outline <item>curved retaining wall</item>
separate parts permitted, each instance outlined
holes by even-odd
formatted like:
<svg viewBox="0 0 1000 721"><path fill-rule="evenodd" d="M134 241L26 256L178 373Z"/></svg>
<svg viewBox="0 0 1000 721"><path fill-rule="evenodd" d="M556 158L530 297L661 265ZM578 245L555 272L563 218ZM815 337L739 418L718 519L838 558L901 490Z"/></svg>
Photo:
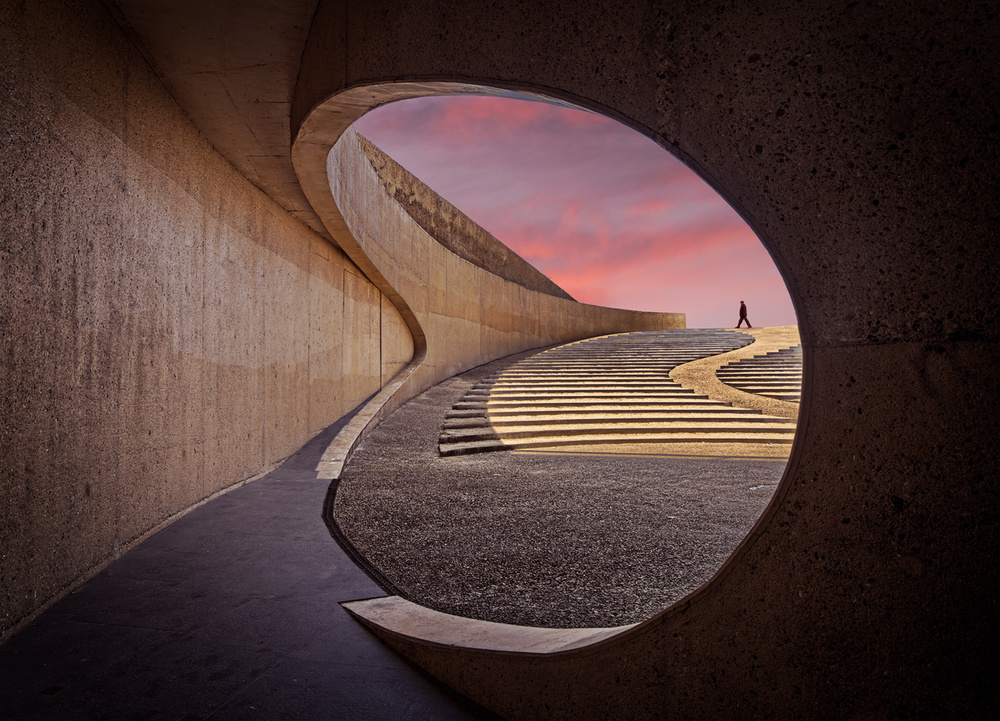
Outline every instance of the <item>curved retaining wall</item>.
<svg viewBox="0 0 1000 721"><path fill-rule="evenodd" d="M95 3L5 3L0 6L0 218L0 637L179 513L221 491L269 469L381 387L413 358L413 341L400 315L343 252L290 216L222 159L195 129L102 7Z"/></svg>
<svg viewBox="0 0 1000 721"><path fill-rule="evenodd" d="M709 181L753 226L782 271L799 316L805 363L801 420L785 477L764 517L714 579L693 596L648 623L594 647L544 655L431 645L387 634L388 642L451 685L510 718L674 718L987 717L997 709L991 666L997 640L997 558L1000 553L1000 494L995 467L1000 316L996 302L997 201L998 17L989 4L865 3L680 4L663 2L620 3L601 13L571 1L529 5L507 0L454 9L449 2L417 7L375 0L362 4L320 2L303 60L292 113L296 143L308 143L382 102L413 95L499 88L556 98L618 118L677 154ZM364 244L385 274L407 256L388 241ZM419 283L400 283L398 307L428 307ZM335 226L338 211L315 194L309 198L319 214ZM323 184L316 170L299 174L305 186Z"/></svg>
<svg viewBox="0 0 1000 721"><path fill-rule="evenodd" d="M456 255L434 238L390 195L372 162L372 151L363 147L356 132L347 129L328 155L327 168L331 193L361 251L379 267L387 283L406 300L426 340L426 353L395 403L407 399L442 380L493 359L535 347L614 332L684 327L684 314L639 312L589 305L517 285Z"/></svg>
<svg viewBox="0 0 1000 721"><path fill-rule="evenodd" d="M471 263L517 285L544 293L572 300L568 293L448 202L358 133L358 140L382 183L390 195L429 235L446 248Z"/></svg>
<svg viewBox="0 0 1000 721"><path fill-rule="evenodd" d="M430 359L414 382L425 384L506 353L612 327L567 321L538 294L505 282L493 286L480 278L490 276L432 242L404 212L393 219L430 264L423 267L429 313L421 317L433 340L428 354L423 331L336 246L295 219L220 157L177 106L142 57L99 3L81 1L0 5L0 166L3 170L0 335L0 638L145 537L202 501L271 468L317 433L383 387L415 359ZM391 202L367 160L356 164L372 196L358 202ZM495 238L474 239L487 264L504 255ZM455 226L444 205L428 197L430 216ZM483 331L477 307L486 292L490 321ZM628 312L611 312L609 323L630 323ZM438 342L459 350L442 352Z"/></svg>

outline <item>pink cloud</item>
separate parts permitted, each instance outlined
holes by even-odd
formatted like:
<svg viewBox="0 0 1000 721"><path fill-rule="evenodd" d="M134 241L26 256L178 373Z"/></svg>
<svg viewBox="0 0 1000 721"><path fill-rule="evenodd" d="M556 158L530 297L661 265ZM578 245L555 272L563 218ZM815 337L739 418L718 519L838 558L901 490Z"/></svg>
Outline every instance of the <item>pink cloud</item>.
<svg viewBox="0 0 1000 721"><path fill-rule="evenodd" d="M358 129L408 169L583 302L639 309L687 312L690 328L735 325L734 310L741 298L747 301L754 324L770 325L795 323L794 313L783 284L765 248L733 209L686 166L647 138L605 117L542 103L482 96L452 96L404 101L379 108L357 122Z"/></svg>

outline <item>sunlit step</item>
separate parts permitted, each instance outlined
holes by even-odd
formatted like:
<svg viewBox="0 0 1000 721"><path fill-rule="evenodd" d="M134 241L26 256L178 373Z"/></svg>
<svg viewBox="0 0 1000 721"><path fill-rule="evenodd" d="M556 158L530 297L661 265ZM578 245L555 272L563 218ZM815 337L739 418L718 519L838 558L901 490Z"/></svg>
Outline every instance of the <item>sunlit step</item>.
<svg viewBox="0 0 1000 721"><path fill-rule="evenodd" d="M521 427L532 427L536 428L553 427L563 424L585 427L592 426L612 427L623 424L655 425L659 427L667 427L673 424L710 423L719 424L767 424L794 425L795 421L791 419L777 418L750 413L728 416L723 416L715 412L708 412L703 414L675 415L629 413L583 416L576 414L545 414L541 416L523 415L447 419L443 427L447 430L452 429L490 428L501 429Z"/></svg>
<svg viewBox="0 0 1000 721"><path fill-rule="evenodd" d="M586 434L556 438L516 438L438 444L440 456L455 456L486 452L559 446L601 444L648 444L652 443L673 444L721 443L726 444L748 443L753 444L775 444L790 445L793 441L792 435L762 439L754 434L733 433L729 434L697 434L652 433L629 436L600 435Z"/></svg>
<svg viewBox="0 0 1000 721"><path fill-rule="evenodd" d="M609 410L613 408L625 409L643 407L649 409L670 407L677 409L708 406L723 407L730 407L729 403L710 399L705 396L692 396L682 400L678 398L668 403L661 399L653 399L631 398L626 401L619 399L596 400L580 399L573 402L561 396L547 400L535 400L529 405L519 401L505 401L497 400L473 402L460 400L451 407L455 410L485 410L491 414L511 409L534 408L572 408Z"/></svg>

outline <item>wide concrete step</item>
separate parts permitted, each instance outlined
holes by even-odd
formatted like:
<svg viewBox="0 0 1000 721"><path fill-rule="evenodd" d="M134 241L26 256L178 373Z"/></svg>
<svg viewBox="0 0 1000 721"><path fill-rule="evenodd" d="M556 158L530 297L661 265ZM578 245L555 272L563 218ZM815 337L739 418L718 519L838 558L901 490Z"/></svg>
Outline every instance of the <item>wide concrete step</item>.
<svg viewBox="0 0 1000 721"><path fill-rule="evenodd" d="M700 396L666 402L661 399L648 399L630 398L626 402L611 399L603 401L582 399L573 401L561 397L548 400L537 400L529 404L517 401L480 401L476 402L460 401L452 406L452 410L474 410L487 412L491 414L532 409L546 409L569 408L584 410L597 410L608 411L616 408L627 409L643 408L649 410L667 408L678 409L701 408L711 406L725 408L731 407L729 403Z"/></svg>
<svg viewBox="0 0 1000 721"><path fill-rule="evenodd" d="M627 381L609 381L590 382L560 382L554 381L543 383L498 383L473 387L468 393L473 394L481 394L519 392L536 392L558 390L576 391L597 390L603 391L620 390L640 393L646 390L675 390L680 391L689 390L668 380L660 381L631 382Z"/></svg>
<svg viewBox="0 0 1000 721"><path fill-rule="evenodd" d="M454 456L496 451L599 444L682 444L713 443L736 444L742 443L755 444L777 444L790 445L793 441L792 437L779 437L767 439L761 439L749 434L689 434L661 433L646 435L640 438L628 436L610 436L604 437L586 434L556 438L538 438L500 439L439 444L439 452L441 456Z"/></svg>
<svg viewBox="0 0 1000 721"><path fill-rule="evenodd" d="M661 431L682 432L718 432L738 429L757 434L794 433L795 423L788 423L786 418L775 420L765 417L750 419L710 418L642 419L617 418L590 422L578 419L534 421L528 420L498 422L492 419L476 424L467 421L455 424L449 423L444 426L440 436L442 441L462 436L501 437L523 437L527 435L550 436L581 432L605 434L638 433Z"/></svg>
<svg viewBox="0 0 1000 721"><path fill-rule="evenodd" d="M723 402L710 400L705 402L661 404L657 403L643 404L639 403L621 404L511 404L507 405L479 404L464 408L453 408L446 413L446 419L478 417L501 418L512 415L521 415L537 417L556 414L571 414L578 417L585 417L591 415L604 417L618 414L641 413L668 414L698 414L709 413L717 415L761 414L759 410L735 408Z"/></svg>
<svg viewBox="0 0 1000 721"><path fill-rule="evenodd" d="M520 384L529 385L543 383L566 383L577 384L618 382L633 383L675 383L670 378L668 372L658 369L653 371L637 373L626 370L611 370L591 372L576 372L570 371L543 373L508 374L500 377L482 379L473 387L488 387L500 384Z"/></svg>
<svg viewBox="0 0 1000 721"><path fill-rule="evenodd" d="M770 390L786 389L790 391L799 391L801 383L754 381L752 382L739 383L739 387L743 390L753 393Z"/></svg>
<svg viewBox="0 0 1000 721"><path fill-rule="evenodd" d="M759 413L747 412L740 414L721 414L710 411L700 413L680 414L635 413L603 414L552 413L538 414L523 414L500 416L480 416L457 418L446 418L443 428L465 428L491 426L496 428L523 425L541 426L563 424L612 425L618 423L653 423L658 424L682 422L743 423L769 423L794 424L795 420L765 416Z"/></svg>
<svg viewBox="0 0 1000 721"><path fill-rule="evenodd" d="M541 423L578 420L580 422L609 422L619 418L647 420L651 421L668 420L698 420L706 418L725 419L738 419L744 422L751 422L766 417L758 410L727 407L723 408L715 407L657 410L650 410L638 408L617 411L565 409L542 409L525 407L498 411L490 411L488 415L484 410L449 411L445 418L445 428L455 423L472 422L479 422L496 424L503 423L532 421Z"/></svg>
<svg viewBox="0 0 1000 721"><path fill-rule="evenodd" d="M546 397L530 398L500 398L460 401L451 407L455 410L467 410L473 408L482 408L491 413L510 408L599 408L608 409L615 406L621 406L625 408L648 408L666 406L688 407L721 406L730 407L729 402L712 400L706 396L663 396L621 399L621 397L595 398L591 396L583 396L572 398L565 395L555 395Z"/></svg>
<svg viewBox="0 0 1000 721"><path fill-rule="evenodd" d="M790 442L795 430L794 421L737 408L684 388L669 378L669 371L678 365L745 346L753 341L750 335L728 331L673 331L639 333L595 338L550 349L516 363L475 385L448 413L439 438L439 451L445 455L557 444L729 442L757 443Z"/></svg>
<svg viewBox="0 0 1000 721"><path fill-rule="evenodd" d="M540 391L536 392L521 392L470 393L465 397L471 401L486 399L497 401L538 401L558 399L566 399L567 401L591 399L597 400L604 399L620 399L622 396L621 392L611 391L606 392L596 391L578 391L548 392ZM644 399L663 399L689 396L698 397L691 390L683 389L675 391L645 391L638 395Z"/></svg>

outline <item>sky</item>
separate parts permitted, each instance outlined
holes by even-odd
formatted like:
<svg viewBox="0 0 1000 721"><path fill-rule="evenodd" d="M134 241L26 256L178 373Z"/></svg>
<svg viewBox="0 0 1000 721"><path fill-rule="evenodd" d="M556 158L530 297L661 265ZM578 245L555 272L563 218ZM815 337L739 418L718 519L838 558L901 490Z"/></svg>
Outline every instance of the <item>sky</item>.
<svg viewBox="0 0 1000 721"><path fill-rule="evenodd" d="M794 311L785 286L767 251L739 215L691 170L651 140L616 121L583 111L535 101L485 96L437 96L398 101L373 110L355 123L356 129L421 180L562 287L578 301L627 309L686 313L688 328L736 326L740 299L746 302L752 324L762 326L796 324Z"/></svg>

